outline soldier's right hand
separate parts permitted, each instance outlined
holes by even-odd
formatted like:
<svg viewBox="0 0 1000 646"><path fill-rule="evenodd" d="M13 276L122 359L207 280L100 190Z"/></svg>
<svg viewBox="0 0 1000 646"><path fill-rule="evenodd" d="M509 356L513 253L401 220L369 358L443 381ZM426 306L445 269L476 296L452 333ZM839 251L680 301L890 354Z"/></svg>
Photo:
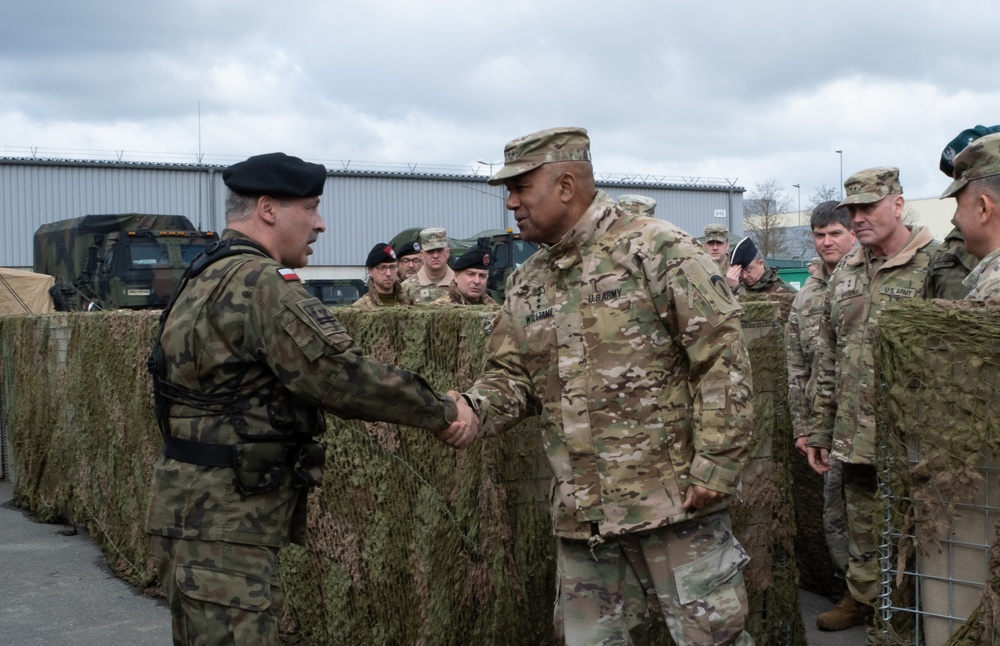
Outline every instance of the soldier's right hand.
<svg viewBox="0 0 1000 646"><path fill-rule="evenodd" d="M815 447L809 446L807 454L809 465L818 474L822 475L831 469L829 458L829 450L825 448Z"/></svg>
<svg viewBox="0 0 1000 646"><path fill-rule="evenodd" d="M456 403L458 414L457 420L437 435L438 439L450 446L457 449L465 448L475 440L479 432L479 421L478 417L462 396L456 391L448 391L447 393Z"/></svg>

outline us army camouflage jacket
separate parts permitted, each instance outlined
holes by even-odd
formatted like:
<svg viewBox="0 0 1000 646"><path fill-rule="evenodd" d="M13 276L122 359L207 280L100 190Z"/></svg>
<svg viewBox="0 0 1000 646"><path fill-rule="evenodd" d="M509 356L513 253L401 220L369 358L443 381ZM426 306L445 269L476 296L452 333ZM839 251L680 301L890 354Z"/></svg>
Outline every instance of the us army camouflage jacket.
<svg viewBox="0 0 1000 646"><path fill-rule="evenodd" d="M926 298L930 291L930 259L939 245L924 226L913 228L905 247L894 256L882 262L865 247L860 247L843 259L828 282L821 333L824 343L816 365L816 388L810 427L810 445L831 448L831 458L850 463L872 464L874 459L875 428L874 405L877 394L873 350L879 314L890 304L912 298Z"/></svg>
<svg viewBox="0 0 1000 646"><path fill-rule="evenodd" d="M238 446L238 452L294 444L323 429L310 423L321 408L346 418L389 421L439 431L457 417L454 401L430 388L419 375L375 362L364 356L324 305L304 289L298 279L288 280L279 262L249 252L218 260L186 285L166 323L162 336L167 380L207 395L236 391L236 413L218 414L183 403L170 406L169 433L173 437L207 443ZM225 467L204 467L163 457L154 469L146 527L149 534L178 538L277 546L304 538L304 489L293 488L290 469L283 470L275 490L244 496L235 487L236 471ZM228 229L222 239L244 236ZM247 464L251 476L254 464Z"/></svg>
<svg viewBox="0 0 1000 646"><path fill-rule="evenodd" d="M446 294L454 278L454 273L451 268L447 268L447 274L440 280L435 282L426 274L426 267L422 267L417 273L402 283L402 287L408 296L417 304L428 303Z"/></svg>
<svg viewBox="0 0 1000 646"><path fill-rule="evenodd" d="M985 256L968 277L966 287L972 287L967 297L970 300L979 300L983 301L993 299L1000 298L1000 248Z"/></svg>
<svg viewBox="0 0 1000 646"><path fill-rule="evenodd" d="M789 396L789 407L794 438L809 435L810 404L815 390L815 382L813 366L818 352L822 351L821 322L824 312L825 293L829 276L825 266L821 262L820 277L810 276L801 290L795 295L786 327L786 360Z"/></svg>
<svg viewBox="0 0 1000 646"><path fill-rule="evenodd" d="M369 284L368 291L349 307L364 310L374 310L385 306L376 290ZM396 301L395 305L412 305L413 301L404 291L399 281L396 281L393 286L393 295Z"/></svg>
<svg viewBox="0 0 1000 646"><path fill-rule="evenodd" d="M562 538L589 539L594 529L604 536L650 529L718 510L719 505L689 513L681 507L687 487L693 483L732 495L746 455L751 425L751 371L738 316L743 311L718 273L717 265L693 238L665 221L626 214L602 190L565 238L551 246L545 245L511 275L502 310L490 339L484 372L468 394L479 411L485 435L508 429L528 414L541 413L544 448L555 476L552 498L553 531Z"/></svg>
<svg viewBox="0 0 1000 646"><path fill-rule="evenodd" d="M963 236L958 228L954 227L947 235L944 241L934 254L931 261L931 290L928 297L953 300L960 300L965 298L969 291L969 286L963 284L964 280L979 262L965 249Z"/></svg>

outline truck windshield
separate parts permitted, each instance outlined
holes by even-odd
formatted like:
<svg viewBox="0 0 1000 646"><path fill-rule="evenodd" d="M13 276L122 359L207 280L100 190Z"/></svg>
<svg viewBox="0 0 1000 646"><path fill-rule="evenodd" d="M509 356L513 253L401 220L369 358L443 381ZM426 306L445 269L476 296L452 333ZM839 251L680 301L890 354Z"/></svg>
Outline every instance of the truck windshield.
<svg viewBox="0 0 1000 646"><path fill-rule="evenodd" d="M521 240L513 240L513 263L515 268L520 266L525 261L538 250L538 245L534 243Z"/></svg>
<svg viewBox="0 0 1000 646"><path fill-rule="evenodd" d="M199 244L182 244L180 248L182 261L185 266L189 266L197 256L205 250L207 245L203 242Z"/></svg>
<svg viewBox="0 0 1000 646"><path fill-rule="evenodd" d="M129 245L130 262L133 269L144 269L166 267L170 266L169 257L166 248L155 241L151 240L134 240Z"/></svg>

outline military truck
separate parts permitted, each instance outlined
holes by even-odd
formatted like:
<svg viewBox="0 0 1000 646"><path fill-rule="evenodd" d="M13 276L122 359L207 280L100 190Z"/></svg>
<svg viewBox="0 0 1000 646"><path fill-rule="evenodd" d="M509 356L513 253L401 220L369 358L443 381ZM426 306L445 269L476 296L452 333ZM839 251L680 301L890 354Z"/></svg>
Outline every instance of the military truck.
<svg viewBox="0 0 1000 646"><path fill-rule="evenodd" d="M178 215L129 214L88 215L41 225L34 235L34 271L56 277L53 295L57 308L71 310L164 308L188 265L205 247L218 239L217 233L197 230L187 217Z"/></svg>
<svg viewBox="0 0 1000 646"><path fill-rule="evenodd" d="M506 279L513 271L538 250L538 244L523 240L519 234L511 230L490 229L481 232L470 238L463 239L449 238L451 252L450 265L460 256L478 243L489 249L491 258L489 276L487 283L487 292L499 303L503 302ZM416 240L423 226L404 230L392 238L389 243L396 250L407 242Z"/></svg>

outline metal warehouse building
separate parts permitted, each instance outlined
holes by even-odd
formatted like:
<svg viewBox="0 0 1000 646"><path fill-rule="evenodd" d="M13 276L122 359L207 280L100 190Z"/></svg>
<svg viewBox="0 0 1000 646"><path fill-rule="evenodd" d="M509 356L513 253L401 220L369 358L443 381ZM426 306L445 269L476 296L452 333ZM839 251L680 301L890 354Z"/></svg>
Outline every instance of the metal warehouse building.
<svg viewBox="0 0 1000 646"><path fill-rule="evenodd" d="M221 165L0 158L0 213L5 231L0 246L0 267L32 268L32 236L41 224L89 214L127 213L184 214L201 229L220 231L224 228L224 188ZM454 238L469 238L486 229L504 229L514 226L512 214L504 208L505 188L488 186L486 175L417 171L413 168L403 171L330 170L320 208L328 229L317 241L306 277L317 276L357 278L371 245L388 240L405 228L441 226ZM598 175L598 186L614 197L626 194L641 194L657 200L656 215L697 236L709 222L727 223L732 234L743 234L743 189L724 180L644 178Z"/></svg>

